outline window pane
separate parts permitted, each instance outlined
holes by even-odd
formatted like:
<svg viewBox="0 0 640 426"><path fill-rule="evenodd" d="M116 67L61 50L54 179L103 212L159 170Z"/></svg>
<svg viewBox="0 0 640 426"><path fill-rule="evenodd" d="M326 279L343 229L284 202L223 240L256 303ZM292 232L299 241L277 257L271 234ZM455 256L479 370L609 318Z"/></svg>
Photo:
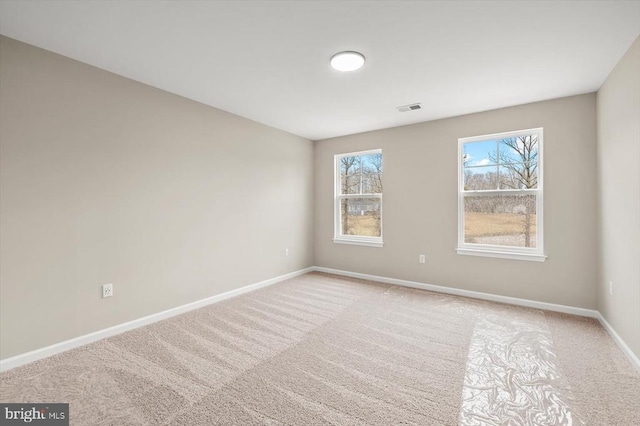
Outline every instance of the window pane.
<svg viewBox="0 0 640 426"><path fill-rule="evenodd" d="M497 160L497 142L494 140L488 140L490 141L470 142L463 144L463 164L465 167L480 166L484 166L496 164Z"/></svg>
<svg viewBox="0 0 640 426"><path fill-rule="evenodd" d="M370 173L362 175L362 194L369 194L382 193L382 177L381 173Z"/></svg>
<svg viewBox="0 0 640 426"><path fill-rule="evenodd" d="M491 190L498 189L497 166L487 166L483 167L464 168L464 190Z"/></svg>
<svg viewBox="0 0 640 426"><path fill-rule="evenodd" d="M528 161L532 161L537 162L538 146L538 139L537 135L523 135L521 136L502 139L499 141L500 161L502 163L509 163L513 162L520 163L524 163Z"/></svg>
<svg viewBox="0 0 640 426"><path fill-rule="evenodd" d="M375 154L370 154L361 156L362 162L362 194L373 193L382 193L382 153L377 153Z"/></svg>
<svg viewBox="0 0 640 426"><path fill-rule="evenodd" d="M340 158L341 194L365 194L382 193L382 153L343 157Z"/></svg>
<svg viewBox="0 0 640 426"><path fill-rule="evenodd" d="M523 162L522 151L523 153L522 146L519 142L519 138L508 138L499 140L499 155L501 163L519 163Z"/></svg>
<svg viewBox="0 0 640 426"><path fill-rule="evenodd" d="M532 194L525 195L493 196L465 196L464 201L464 243L498 245L516 247L536 248L536 195Z"/></svg>
<svg viewBox="0 0 640 426"><path fill-rule="evenodd" d="M538 186L538 182L537 167L533 168L528 166L525 164L515 164L510 164L502 165L499 167L500 173L500 189L536 189Z"/></svg>
<svg viewBox="0 0 640 426"><path fill-rule="evenodd" d="M381 218L380 210L381 200L377 198L352 198L348 199L341 199L341 235L352 235L376 237L381 237L380 216Z"/></svg>
<svg viewBox="0 0 640 426"><path fill-rule="evenodd" d="M382 173L382 153L375 153L373 154L366 154L361 156L363 165L363 170L377 170Z"/></svg>
<svg viewBox="0 0 640 426"><path fill-rule="evenodd" d="M341 157L340 160L341 189L342 194L360 194L360 165L361 161L359 156L349 156L347 157Z"/></svg>
<svg viewBox="0 0 640 426"><path fill-rule="evenodd" d="M537 135L524 135L511 138L501 139L499 145L500 169L508 179L505 180L505 188L518 189L526 189L537 188L538 178L538 139Z"/></svg>

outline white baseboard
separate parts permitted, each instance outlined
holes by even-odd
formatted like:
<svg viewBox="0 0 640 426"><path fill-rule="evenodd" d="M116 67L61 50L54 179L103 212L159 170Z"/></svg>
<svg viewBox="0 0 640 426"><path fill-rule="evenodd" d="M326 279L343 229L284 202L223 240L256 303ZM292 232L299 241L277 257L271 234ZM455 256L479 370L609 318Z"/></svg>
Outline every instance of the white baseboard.
<svg viewBox="0 0 640 426"><path fill-rule="evenodd" d="M594 318L598 318L598 312L594 310L550 303L493 294L460 289L392 278L352 272L332 269L323 267L314 267L315 271L350 277L414 288L460 296L497 302L528 307Z"/></svg>
<svg viewBox="0 0 640 426"><path fill-rule="evenodd" d="M599 311L598 313L598 319L602 325L616 343L634 366L640 373L640 359L634 353Z"/></svg>
<svg viewBox="0 0 640 426"><path fill-rule="evenodd" d="M498 295L440 286L398 279L340 270L322 267L313 267L314 271L379 282L443 293L479 299L504 303L576 315L598 319L598 320L634 366L640 372L640 360L606 320L599 311L569 306Z"/></svg>
<svg viewBox="0 0 640 426"><path fill-rule="evenodd" d="M138 319L104 329L19 355L0 360L0 372L4 371L75 348L115 335L175 316L212 304L250 292L312 271L314 267L310 267L246 286L184 305L173 308Z"/></svg>
<svg viewBox="0 0 640 426"><path fill-rule="evenodd" d="M599 311L562 305L460 289L398 279L315 266L290 273L197 301L98 331L9 358L0 361L0 372L4 371L75 348L115 335L184 313L256 290L306 273L314 271L379 282L443 293L534 308L594 318L598 319L603 326L635 367L640 371L640 360L606 320Z"/></svg>

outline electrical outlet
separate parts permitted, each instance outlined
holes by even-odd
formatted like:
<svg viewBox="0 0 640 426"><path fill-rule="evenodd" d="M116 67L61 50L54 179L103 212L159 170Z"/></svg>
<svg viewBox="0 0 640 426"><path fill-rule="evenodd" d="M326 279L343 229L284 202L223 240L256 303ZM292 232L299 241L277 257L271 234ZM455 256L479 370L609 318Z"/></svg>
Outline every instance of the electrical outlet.
<svg viewBox="0 0 640 426"><path fill-rule="evenodd" d="M102 297L105 298L113 296L113 284L109 283L108 284L104 284L102 287Z"/></svg>
<svg viewBox="0 0 640 426"><path fill-rule="evenodd" d="M419 263L423 264L426 263L426 255L422 254L420 254L419 257Z"/></svg>
<svg viewBox="0 0 640 426"><path fill-rule="evenodd" d="M613 295L613 282L611 281L609 281L609 294L612 295Z"/></svg>
<svg viewBox="0 0 640 426"><path fill-rule="evenodd" d="M290 250L287 248L285 248L284 253L286 257L288 257L290 253Z"/></svg>

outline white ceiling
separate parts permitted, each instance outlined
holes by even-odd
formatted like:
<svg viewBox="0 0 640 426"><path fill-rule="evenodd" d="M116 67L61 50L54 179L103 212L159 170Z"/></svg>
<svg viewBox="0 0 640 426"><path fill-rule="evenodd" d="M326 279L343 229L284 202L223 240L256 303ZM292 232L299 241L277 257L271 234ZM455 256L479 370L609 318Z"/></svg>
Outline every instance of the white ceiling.
<svg viewBox="0 0 640 426"><path fill-rule="evenodd" d="M0 33L165 90L313 140L447 117L597 90L622 55L640 33L640 1L410 1L173 1L0 1ZM334 52L356 49L368 58L364 69L342 75L327 65ZM400 113L395 107L421 101L423 110Z"/></svg>

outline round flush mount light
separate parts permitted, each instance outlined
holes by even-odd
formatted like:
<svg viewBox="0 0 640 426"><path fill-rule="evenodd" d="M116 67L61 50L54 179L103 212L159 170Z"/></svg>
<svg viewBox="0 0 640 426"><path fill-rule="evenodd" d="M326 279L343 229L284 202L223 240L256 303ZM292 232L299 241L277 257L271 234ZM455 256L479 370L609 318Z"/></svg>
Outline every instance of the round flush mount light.
<svg viewBox="0 0 640 426"><path fill-rule="evenodd" d="M361 53L353 51L344 51L336 54L331 57L330 62L332 68L339 71L343 72L347 72L354 71L360 69L364 65L365 61L365 57Z"/></svg>

